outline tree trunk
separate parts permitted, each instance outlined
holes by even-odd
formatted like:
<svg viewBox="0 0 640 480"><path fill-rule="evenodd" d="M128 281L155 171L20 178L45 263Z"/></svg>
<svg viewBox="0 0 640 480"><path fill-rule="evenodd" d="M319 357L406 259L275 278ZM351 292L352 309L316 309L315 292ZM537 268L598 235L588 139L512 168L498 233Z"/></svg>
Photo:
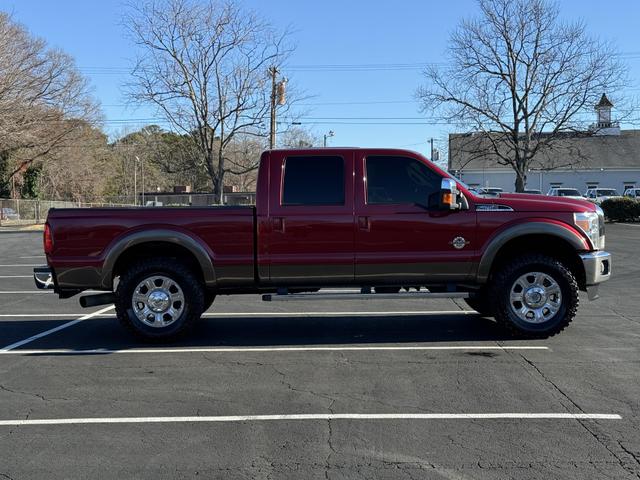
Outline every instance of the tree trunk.
<svg viewBox="0 0 640 480"><path fill-rule="evenodd" d="M11 194L11 190L9 178L9 154L6 152L0 152L0 198L9 198Z"/></svg>
<svg viewBox="0 0 640 480"><path fill-rule="evenodd" d="M213 152L205 149L204 156L206 171L211 183L211 193L213 193L216 199L216 203L219 203L218 199L219 197L220 184L213 158Z"/></svg>
<svg viewBox="0 0 640 480"><path fill-rule="evenodd" d="M218 178L214 185L215 203L219 205L222 205L223 201L223 178Z"/></svg>
<svg viewBox="0 0 640 480"><path fill-rule="evenodd" d="M518 169L516 169L515 190L516 193L520 193L524 192L526 185L526 179L527 181L526 173L522 172Z"/></svg>
<svg viewBox="0 0 640 480"><path fill-rule="evenodd" d="M216 200L218 204L223 205L224 189L225 163L224 160L224 149L221 141L218 151L218 161L217 165L218 171L217 170L218 187L217 196Z"/></svg>

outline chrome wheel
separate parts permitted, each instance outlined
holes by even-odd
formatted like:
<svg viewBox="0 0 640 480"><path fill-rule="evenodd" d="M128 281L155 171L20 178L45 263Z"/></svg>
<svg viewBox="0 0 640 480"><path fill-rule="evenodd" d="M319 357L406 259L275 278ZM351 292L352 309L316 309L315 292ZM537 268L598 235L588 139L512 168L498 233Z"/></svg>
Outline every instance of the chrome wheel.
<svg viewBox="0 0 640 480"><path fill-rule="evenodd" d="M530 272L519 277L513 284L510 291L510 305L513 312L522 320L528 323L533 323L538 324L550 320L559 310L562 304L562 295L560 287L556 281L550 276L541 272Z"/></svg>
<svg viewBox="0 0 640 480"><path fill-rule="evenodd" d="M133 311L139 320L148 326L157 328L166 327L175 322L183 312L185 304L183 291L175 281L165 276L153 276L145 279L138 284L133 293L132 302Z"/></svg>

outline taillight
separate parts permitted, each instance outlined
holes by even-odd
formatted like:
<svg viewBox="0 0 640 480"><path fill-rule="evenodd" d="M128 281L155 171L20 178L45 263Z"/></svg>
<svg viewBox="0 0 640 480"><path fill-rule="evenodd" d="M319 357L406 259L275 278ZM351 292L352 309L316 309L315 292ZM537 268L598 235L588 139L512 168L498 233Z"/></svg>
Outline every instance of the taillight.
<svg viewBox="0 0 640 480"><path fill-rule="evenodd" d="M52 253L53 249L54 241L53 243L53 238L49 224L45 224L44 234L43 236L44 250L45 254L49 254Z"/></svg>

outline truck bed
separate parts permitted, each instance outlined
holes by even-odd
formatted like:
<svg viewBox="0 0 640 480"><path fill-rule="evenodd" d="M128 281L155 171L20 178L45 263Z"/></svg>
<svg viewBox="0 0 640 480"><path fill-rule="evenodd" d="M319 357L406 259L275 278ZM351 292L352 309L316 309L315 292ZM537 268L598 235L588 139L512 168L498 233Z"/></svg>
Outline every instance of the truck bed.
<svg viewBox="0 0 640 480"><path fill-rule="evenodd" d="M148 241L171 243L178 237L190 239L202 248L216 266L215 283L219 286L250 286L254 281L255 208L251 206L216 206L212 207L146 207L69 209L53 209L49 211L48 222L54 235L54 247L48 258L49 264L57 272L57 285L62 288L109 288L103 277L103 266L108 263L108 256L123 243L131 245L140 234Z"/></svg>

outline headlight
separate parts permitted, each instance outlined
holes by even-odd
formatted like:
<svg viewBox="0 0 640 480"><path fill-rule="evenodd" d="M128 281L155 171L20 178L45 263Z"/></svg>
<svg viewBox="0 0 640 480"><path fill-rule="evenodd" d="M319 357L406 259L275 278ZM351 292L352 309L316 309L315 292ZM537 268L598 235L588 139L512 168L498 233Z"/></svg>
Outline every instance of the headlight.
<svg viewBox="0 0 640 480"><path fill-rule="evenodd" d="M601 222L601 217L598 212L583 212L579 213L574 213L574 224L584 232L590 240L595 250L604 248L604 222L602 216L602 225ZM601 233L601 225L602 227L602 236Z"/></svg>

